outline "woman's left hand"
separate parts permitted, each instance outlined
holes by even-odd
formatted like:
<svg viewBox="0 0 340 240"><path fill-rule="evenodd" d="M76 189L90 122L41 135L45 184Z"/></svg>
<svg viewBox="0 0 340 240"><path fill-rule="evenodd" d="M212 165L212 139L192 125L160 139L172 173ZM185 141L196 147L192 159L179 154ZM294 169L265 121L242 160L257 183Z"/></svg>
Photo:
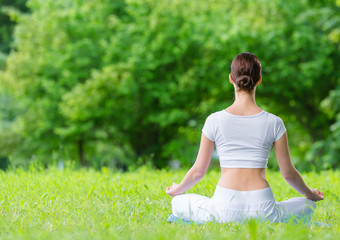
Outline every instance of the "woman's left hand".
<svg viewBox="0 0 340 240"><path fill-rule="evenodd" d="M166 188L166 194L167 194L173 197L177 195L182 194L177 192L177 188L178 184L174 183L172 185Z"/></svg>

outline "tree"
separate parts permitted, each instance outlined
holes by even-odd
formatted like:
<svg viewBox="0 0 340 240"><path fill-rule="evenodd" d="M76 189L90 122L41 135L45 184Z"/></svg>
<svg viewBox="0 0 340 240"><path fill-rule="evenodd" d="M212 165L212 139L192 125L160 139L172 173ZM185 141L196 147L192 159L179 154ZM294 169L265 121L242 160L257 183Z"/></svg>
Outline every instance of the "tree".
<svg viewBox="0 0 340 240"><path fill-rule="evenodd" d="M0 24L1 22L0 29L0 70L2 69L5 63L7 56L10 51L12 42L13 42L13 32L16 22L16 17L18 13L19 12L23 13L28 11L28 8L26 6L26 0L0 0Z"/></svg>
<svg viewBox="0 0 340 240"><path fill-rule="evenodd" d="M77 154L82 164L92 160L101 146L120 162L135 159L142 162L151 161L158 167L164 166L169 158L179 158L185 162L190 162L192 157L192 145L196 147L202 124L209 113L222 109L232 100L233 90L227 79L232 58L240 52L248 51L260 56L264 70L263 76L265 87L258 89L263 108L276 113L284 113L284 118L296 119L297 125L310 135L310 139L305 140L298 136L293 137L293 142L305 141L310 144L329 135L328 125L333 122L322 111L319 104L337 84L339 71L334 63L339 62L338 45L329 38L329 25L336 14L336 8L333 1L314 2L278 1L169 1L143 0L117 1L101 0L74 1L30 0L28 5L32 13L28 15L20 15L15 34L15 51L8 57L5 71L0 77L6 88L11 90L15 98L21 103L23 111L18 117L29 151L46 156L62 147L67 152ZM320 85L320 79L328 79Z"/></svg>
<svg viewBox="0 0 340 240"><path fill-rule="evenodd" d="M1 101L0 110L0 169L5 169L9 166L9 161L8 156L12 153L17 150L18 147L22 140L20 132L14 126L17 109L16 105L11 97L3 93L0 96L0 103Z"/></svg>
<svg viewBox="0 0 340 240"><path fill-rule="evenodd" d="M71 1L32 1L27 2L33 14L18 16L19 22L15 34L15 51L11 53L7 60L6 70L2 76L4 84L12 91L14 95L22 104L25 111L18 117L23 126L26 140L29 144L32 152L48 154L52 151L59 148L62 140L66 146L74 141L78 145L80 160L85 161L83 150L84 139L82 135L73 136L73 138L63 139L54 130L64 125L64 120L59 111L59 103L63 95L79 83L83 82L90 76L90 72L100 66L100 60L103 54L105 45L105 36L109 37L106 32L109 21L109 14L120 13L120 2L100 1Z"/></svg>
<svg viewBox="0 0 340 240"><path fill-rule="evenodd" d="M320 162L320 167L324 169L335 168L339 168L340 164L340 144L339 146L340 138L340 77L337 73L334 77L338 79L337 80L336 88L331 90L328 95L321 103L322 110L326 113L329 119L332 124L329 126L330 134L324 138L319 140L314 143L308 156L309 159L312 159L316 162ZM333 42L338 45L337 51L338 53L340 49L339 45L340 41L340 17L338 12L333 12L332 16L327 23L326 27L328 34L329 39ZM338 0L336 3L338 7L340 7L340 3ZM340 62L335 62L338 64Z"/></svg>

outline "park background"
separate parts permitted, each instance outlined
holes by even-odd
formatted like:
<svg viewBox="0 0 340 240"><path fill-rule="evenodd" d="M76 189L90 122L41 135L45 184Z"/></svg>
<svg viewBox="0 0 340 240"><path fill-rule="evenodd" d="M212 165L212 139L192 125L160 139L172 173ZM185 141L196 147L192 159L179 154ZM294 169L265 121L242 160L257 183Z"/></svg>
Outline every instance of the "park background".
<svg viewBox="0 0 340 240"><path fill-rule="evenodd" d="M340 0L334 0L227 0L0 0L0 170L0 217L0 239L223 239L337 239L340 231L340 110ZM318 203L310 226L297 221L279 224L250 220L242 224L233 223L217 224L213 222L202 225L178 223L169 225L166 220L171 212L171 197L165 194L165 187L181 180L196 158L203 124L209 114L223 109L233 102L234 94L232 85L228 83L231 60L241 52L252 52L260 58L263 69L263 82L257 89L257 104L262 108L279 116L284 120L288 134L292 160L309 187L318 187L325 195L325 200ZM267 177L277 202L301 196L285 182L281 175L273 153L271 153L268 165ZM215 155L206 177L188 191L211 197L219 177L219 165Z"/></svg>
<svg viewBox="0 0 340 240"><path fill-rule="evenodd" d="M225 108L234 101L233 86L227 82L231 61L239 52L252 52L261 59L263 70L263 84L257 88L257 102L260 107L281 117L285 122L288 132L292 159L297 168L304 171L340 168L340 56L339 52L340 30L339 1L332 0L308 1L215 1L185 1L119 0L111 1L99 0L83 1L21 0L11 1L1 0L0 33L0 145L1 168L25 166L32 164L85 166L99 169L103 167L125 170L132 166L150 165L159 168L175 165L188 166L195 160L204 119L211 113ZM272 153L268 166L274 169L278 168Z"/></svg>

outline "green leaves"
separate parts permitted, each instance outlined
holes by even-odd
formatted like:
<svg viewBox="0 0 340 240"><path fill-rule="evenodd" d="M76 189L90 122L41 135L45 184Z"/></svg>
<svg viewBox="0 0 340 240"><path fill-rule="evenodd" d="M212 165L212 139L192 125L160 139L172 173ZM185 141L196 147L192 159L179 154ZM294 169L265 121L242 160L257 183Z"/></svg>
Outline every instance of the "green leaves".
<svg viewBox="0 0 340 240"><path fill-rule="evenodd" d="M259 85L257 98L260 106L287 119L291 119L301 134L290 138L302 161L312 142L327 138L334 116L327 118L320 106L320 102L328 96L329 91L337 86L340 71L334 67L340 60L336 41L338 21L337 11L333 1L324 1L322 7L313 1L283 3L279 1L158 1L154 0L132 1L87 0L83 1L44 1L32 0L28 2L31 14L21 16L15 31L14 49L6 60L6 69L1 75L1 85L8 89L20 104L22 110L17 117L20 121L20 132L25 138L25 146L33 146L25 150L31 154L46 155L66 146L71 146L81 141L90 162L100 149L119 148L132 150L127 155L135 159L151 159L158 167L165 166L168 159L179 159L183 162L191 162L199 141L200 129L204 120L210 113L224 108L233 101L233 88L228 82L229 66L234 56L243 51L253 52L261 58L263 69L263 84ZM107 158L119 158L123 163L128 161L120 153ZM188 152L178 151L184 144ZM75 151L74 146L64 151ZM305 140L306 133L312 137Z"/></svg>

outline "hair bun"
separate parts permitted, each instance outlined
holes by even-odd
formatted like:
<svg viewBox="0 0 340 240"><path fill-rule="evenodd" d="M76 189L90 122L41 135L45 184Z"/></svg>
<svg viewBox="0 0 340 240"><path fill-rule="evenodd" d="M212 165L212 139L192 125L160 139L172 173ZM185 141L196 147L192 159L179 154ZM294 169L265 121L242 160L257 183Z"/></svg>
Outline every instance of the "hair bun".
<svg viewBox="0 0 340 240"><path fill-rule="evenodd" d="M247 75L242 75L238 77L237 78L235 82L237 86L241 89L246 89L251 90L254 86L254 82L252 78L253 77L251 77Z"/></svg>
<svg viewBox="0 0 340 240"><path fill-rule="evenodd" d="M232 62L231 67L231 78L237 87L236 91L237 90L244 90L248 92L252 92L261 78L261 64L259 60L254 54L250 53L240 53L240 54L236 56Z"/></svg>

